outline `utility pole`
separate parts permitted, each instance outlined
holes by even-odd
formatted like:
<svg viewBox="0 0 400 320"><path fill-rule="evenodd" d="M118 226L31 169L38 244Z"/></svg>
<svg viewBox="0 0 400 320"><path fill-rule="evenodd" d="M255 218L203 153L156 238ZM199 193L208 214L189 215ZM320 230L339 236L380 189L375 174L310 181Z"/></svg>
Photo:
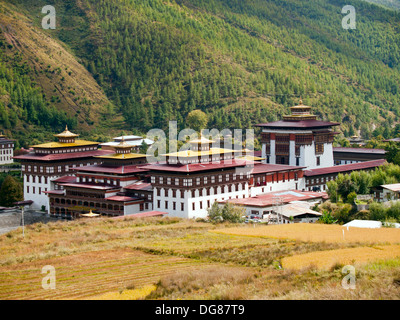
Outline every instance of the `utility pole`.
<svg viewBox="0 0 400 320"><path fill-rule="evenodd" d="M22 227L23 237L24 239L24 212L25 206L30 206L33 202L32 200L29 200L25 201L21 201L13 203L15 204L15 205L20 207L21 211L21 221Z"/></svg>

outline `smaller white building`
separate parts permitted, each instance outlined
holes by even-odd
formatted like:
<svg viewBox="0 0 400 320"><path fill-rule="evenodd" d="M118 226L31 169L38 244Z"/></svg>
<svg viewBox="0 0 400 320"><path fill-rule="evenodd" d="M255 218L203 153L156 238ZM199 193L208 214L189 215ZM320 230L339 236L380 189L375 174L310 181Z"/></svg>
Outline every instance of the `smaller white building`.
<svg viewBox="0 0 400 320"><path fill-rule="evenodd" d="M13 163L13 159L14 149L15 144L14 140L6 138L4 135L0 135L0 165L8 164L12 164Z"/></svg>
<svg viewBox="0 0 400 320"><path fill-rule="evenodd" d="M314 222L320 218L321 214L311 209L315 204L319 204L326 200L328 196L325 192L316 192L292 190L287 190L285 191L273 192L243 199L232 199L218 202L221 207L228 202L234 205L245 209L245 214L250 217L254 217L265 220L267 222L272 224L281 222L282 223L309 222Z"/></svg>
<svg viewBox="0 0 400 320"><path fill-rule="evenodd" d="M155 143L154 142L153 140L143 138L139 136L133 135L129 135L125 136L122 136L113 138L113 141L100 144L101 148L105 150L108 149L113 150L115 146L119 144L123 141L127 144L131 146L133 151L135 152L139 152L143 142L149 146L150 146Z"/></svg>

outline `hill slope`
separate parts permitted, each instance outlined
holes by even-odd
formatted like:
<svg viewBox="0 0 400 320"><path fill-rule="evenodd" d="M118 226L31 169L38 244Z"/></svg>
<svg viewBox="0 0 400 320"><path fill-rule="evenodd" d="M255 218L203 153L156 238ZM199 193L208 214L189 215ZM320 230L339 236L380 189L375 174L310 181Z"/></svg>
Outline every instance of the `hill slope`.
<svg viewBox="0 0 400 320"><path fill-rule="evenodd" d="M391 9L400 10L400 1L398 0L365 0L365 1L386 7Z"/></svg>
<svg viewBox="0 0 400 320"><path fill-rule="evenodd" d="M275 120L302 97L322 119L342 122L342 131L348 136L360 130L368 138L374 129L390 134L391 127L399 120L400 84L400 14L361 1L317 0L312 3L298 0L256 0L252 1L226 0L145 0L141 1L119 0L54 0L57 13L57 30L40 30L50 37L63 42L91 74L124 118L126 126L121 123L111 124L111 127L145 132L154 127L165 129L169 120L177 120L180 128L184 128L186 115L195 108L200 108L209 114L209 127L224 128L247 128L259 122ZM42 16L41 8L48 3L42 0L16 0L17 10L31 19L35 28L40 28ZM341 7L352 3L357 9L357 30L344 30L341 25L342 18ZM96 110L91 105L88 110Z"/></svg>
<svg viewBox="0 0 400 320"><path fill-rule="evenodd" d="M44 33L40 28L35 28L27 17L9 8L9 4L1 3L0 23L2 27L0 42L2 49L0 55L0 78L2 91L0 99L4 103L0 104L2 126L5 132L19 139L20 143L24 146L47 139L52 139L50 134L64 129L66 124L71 128L84 133L94 129L110 115L116 116L113 112L113 106L93 77L76 58L60 42Z"/></svg>

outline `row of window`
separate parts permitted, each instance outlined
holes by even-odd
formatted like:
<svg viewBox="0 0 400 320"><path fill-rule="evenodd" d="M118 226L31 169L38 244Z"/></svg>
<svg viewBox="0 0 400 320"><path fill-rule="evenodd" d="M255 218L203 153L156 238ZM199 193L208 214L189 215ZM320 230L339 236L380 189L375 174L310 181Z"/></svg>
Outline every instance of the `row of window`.
<svg viewBox="0 0 400 320"><path fill-rule="evenodd" d="M107 179L105 178L101 179L89 177L79 177L77 178L77 182L87 183L85 182L92 183L98 183L112 185L119 186L120 184L120 180L112 179Z"/></svg>
<svg viewBox="0 0 400 320"><path fill-rule="evenodd" d="M35 149L35 153L40 154L57 154L72 153L77 152L92 151L97 150L97 147L86 147L84 148L65 149Z"/></svg>
<svg viewBox="0 0 400 320"><path fill-rule="evenodd" d="M192 198L196 197L196 191L198 191L198 196L202 197L204 195L210 196L212 193L211 194L211 189L217 189L215 188L210 187L205 189L206 190L204 193L204 189L195 189L191 190L191 194ZM244 182L243 184L239 184L235 185L235 184L226 186L228 192L234 192L244 190L246 185ZM157 188L156 190L157 196L162 197L160 196L168 197L170 196L169 191L171 189L167 189L162 192L161 188ZM184 198L184 190L182 190L172 189L171 192L172 198L176 198L179 192L180 198ZM239 187L242 186L242 188Z"/></svg>
<svg viewBox="0 0 400 320"><path fill-rule="evenodd" d="M12 157L10 156L3 156L5 157L0 157L0 160L1 162L6 161L11 161L12 159Z"/></svg>
<svg viewBox="0 0 400 320"><path fill-rule="evenodd" d="M37 173L35 172L44 173L54 173L69 172L69 169L78 167L79 166L75 164L71 165L73 166L66 165L52 166L39 166L33 165L35 166L29 165L22 165L21 168L23 172L32 172ZM82 167L86 165L91 165L91 163L85 163L86 164L80 163L79 167ZM98 164L95 162L96 163L92 163L94 165Z"/></svg>
<svg viewBox="0 0 400 320"><path fill-rule="evenodd" d="M1 144L1 149L10 148L14 148L14 144Z"/></svg>
<svg viewBox="0 0 400 320"><path fill-rule="evenodd" d="M170 206L170 202L168 201L164 201L163 203L163 207L160 206L162 206L162 202L161 200L157 200L157 209L163 209L167 210L171 208L171 209L175 211L177 210L177 207L180 207L180 211L184 212L185 208L185 203L181 202L178 203L174 201L171 203L171 207ZM211 207L211 200L208 200L204 201L199 201L196 206L196 202L192 202L192 210L195 210L200 209L198 210L206 209ZM214 199L213 201L218 201L218 199ZM240 198L236 195L236 199ZM222 198L221 201L225 200L226 199ZM230 200L233 197L229 197ZM243 197L244 199L244 194Z"/></svg>
<svg viewBox="0 0 400 320"><path fill-rule="evenodd" d="M0 153L1 155L12 154L12 150L11 149L7 149L5 150L0 150Z"/></svg>
<svg viewBox="0 0 400 320"><path fill-rule="evenodd" d="M330 176L328 177L317 178L309 179L307 181L307 185L308 185L312 184L310 185L318 184L322 183L323 184L329 181L334 180L335 180L335 178L334 176Z"/></svg>
<svg viewBox="0 0 400 320"><path fill-rule="evenodd" d="M159 183L157 184L164 184L164 180L167 185L173 185L177 186L181 185L185 187L196 185L200 185L203 181L203 184L214 183L217 181L221 183L224 182L235 181L237 178L237 174L227 174L223 175L222 174L218 175L207 176L194 178L173 178L169 177L165 178L163 177L159 177L151 176L151 184ZM238 177L242 180L244 176L244 173L240 173ZM250 178L250 172L246 173L246 178Z"/></svg>
<svg viewBox="0 0 400 320"><path fill-rule="evenodd" d="M37 187L33 186L31 190L30 187L31 186L26 186L26 193L29 194L32 189L32 194L36 194L36 191L38 191L37 194L41 195L43 191L44 192L48 190L47 188L42 189L42 187Z"/></svg>
<svg viewBox="0 0 400 320"><path fill-rule="evenodd" d="M47 184L48 182L48 177L44 176L43 177L41 176L30 175L26 175L26 182L38 183L42 183Z"/></svg>
<svg viewBox="0 0 400 320"><path fill-rule="evenodd" d="M217 156L218 157L205 156L188 159L181 157L183 158L175 158L169 157L168 162L170 164L179 164L177 163L186 164L205 163L215 162L223 160L228 160L233 159L233 155L230 155L226 156L221 156L223 157Z"/></svg>

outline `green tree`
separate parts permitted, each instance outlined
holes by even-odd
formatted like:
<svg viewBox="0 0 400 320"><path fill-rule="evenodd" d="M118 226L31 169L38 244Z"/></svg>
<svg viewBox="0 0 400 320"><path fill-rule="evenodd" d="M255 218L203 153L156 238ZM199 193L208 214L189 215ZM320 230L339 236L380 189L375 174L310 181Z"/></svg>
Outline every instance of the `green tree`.
<svg viewBox="0 0 400 320"><path fill-rule="evenodd" d="M202 111L197 109L192 111L188 114L186 121L188 127L198 132L199 132L203 129L205 129L208 123L208 118L206 114Z"/></svg>
<svg viewBox="0 0 400 320"><path fill-rule="evenodd" d="M18 182L10 175L8 175L3 182L1 186L0 193L0 205L7 207L15 206L14 205L14 203L18 201L22 201L23 199L23 189L22 185Z"/></svg>

